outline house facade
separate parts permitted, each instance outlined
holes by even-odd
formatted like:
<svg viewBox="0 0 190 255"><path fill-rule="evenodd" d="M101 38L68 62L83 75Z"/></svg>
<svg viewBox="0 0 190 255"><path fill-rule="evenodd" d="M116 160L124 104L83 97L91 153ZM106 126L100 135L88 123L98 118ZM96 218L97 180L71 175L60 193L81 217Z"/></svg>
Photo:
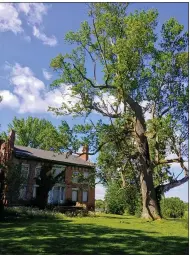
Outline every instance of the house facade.
<svg viewBox="0 0 190 255"><path fill-rule="evenodd" d="M67 203L67 201L72 201L73 203L77 203L85 205L90 210L94 210L95 206L95 190L94 186L89 184L89 179L93 180L92 178L94 171L94 165L88 161L88 153L87 148L83 148L83 154L79 156L77 155L69 155L69 156L65 153L56 153L52 151L48 151L21 146L14 145L15 135L14 131L12 131L7 142L1 141L0 146L0 162L12 161L14 165L21 165L21 172L25 180L20 189L20 200L31 201L31 199L35 199L38 192L39 185L36 184L36 179L34 179L39 177L42 166L45 163L49 163L52 165L51 172L52 175L56 176L61 173L63 178L55 184L49 192L47 202L48 204L63 205ZM82 181L80 180L82 175Z"/></svg>

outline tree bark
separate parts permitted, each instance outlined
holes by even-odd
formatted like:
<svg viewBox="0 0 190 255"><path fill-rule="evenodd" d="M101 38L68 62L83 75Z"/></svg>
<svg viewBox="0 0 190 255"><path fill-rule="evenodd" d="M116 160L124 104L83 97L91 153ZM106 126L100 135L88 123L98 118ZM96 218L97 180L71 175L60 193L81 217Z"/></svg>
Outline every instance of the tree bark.
<svg viewBox="0 0 190 255"><path fill-rule="evenodd" d="M153 182L153 178L151 168L144 162L143 161L140 176L140 182L142 198L142 207L143 205L142 212L142 218L155 220L161 218L159 207L158 203L154 186Z"/></svg>
<svg viewBox="0 0 190 255"><path fill-rule="evenodd" d="M127 100L128 103L135 114L135 120L134 124L135 134L135 139L138 150L140 154L140 162L141 166L140 173L140 182L142 197L142 203L143 207L142 212L142 218L150 219L154 220L162 218L161 217L159 206L157 199L156 193L153 182L152 169L152 165L150 160L149 149L147 138L145 135L146 130L146 126L144 117L141 106L130 97L128 97Z"/></svg>

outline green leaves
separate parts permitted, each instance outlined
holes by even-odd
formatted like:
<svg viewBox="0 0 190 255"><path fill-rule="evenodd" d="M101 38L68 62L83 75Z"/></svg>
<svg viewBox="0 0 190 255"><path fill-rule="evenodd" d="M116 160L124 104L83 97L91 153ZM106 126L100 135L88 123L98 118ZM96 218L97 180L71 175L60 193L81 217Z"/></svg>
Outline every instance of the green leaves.
<svg viewBox="0 0 190 255"><path fill-rule="evenodd" d="M172 18L169 20L164 24L163 24L161 33L162 33L163 40L161 44L161 45L163 49L171 51L171 52L178 51L186 50L187 49L188 39L188 33L184 33L183 35L179 35L182 33L184 26L179 24L179 22L173 18Z"/></svg>
<svg viewBox="0 0 190 255"><path fill-rule="evenodd" d="M69 86L72 96L80 100L70 105L63 102L61 109L53 109L57 114L89 117L92 112L101 114L101 117L108 117L105 122L98 122L95 126L87 124L76 126L72 132L75 142L75 147L79 146L80 142L86 143L95 151L100 149L100 145L105 144L98 158L99 168L104 180L115 172L117 168L123 166L124 160L129 160L127 167L130 173L135 169L139 169L138 159L135 157L138 150L135 133L135 121L140 121L140 135L144 136L144 142L148 136L147 152L145 157L151 154L152 165L155 166L155 162L166 157L168 151L172 151L177 140L176 133L182 138L183 142L187 136L188 88L188 33L183 31L184 27L176 20L172 18L163 24L160 35L155 32L158 19L158 10L141 11L128 14L127 9L128 4L118 3L91 3L89 7L89 16L91 20L82 22L80 28L77 32L69 32L66 36L66 42L72 44L73 50L63 56L59 55L52 60L51 65L54 70L58 71L58 79L51 85ZM153 169L155 179L159 184L171 177L168 171L168 164ZM144 117L147 113L151 114L150 121L144 126ZM147 102L146 108L140 106ZM129 159L134 161L130 167Z"/></svg>
<svg viewBox="0 0 190 255"><path fill-rule="evenodd" d="M67 147L69 142L68 139L68 126L66 130L66 128L62 128L62 130L57 130L55 126L53 126L51 122L44 119L40 119L32 117L29 117L26 119L23 118L19 119L15 117L12 122L9 126L9 130L13 128L16 132L16 139L15 144L24 146L28 146L33 148L37 148L47 150L55 149L56 150L60 150L61 148L65 148ZM63 126L66 125L65 122Z"/></svg>

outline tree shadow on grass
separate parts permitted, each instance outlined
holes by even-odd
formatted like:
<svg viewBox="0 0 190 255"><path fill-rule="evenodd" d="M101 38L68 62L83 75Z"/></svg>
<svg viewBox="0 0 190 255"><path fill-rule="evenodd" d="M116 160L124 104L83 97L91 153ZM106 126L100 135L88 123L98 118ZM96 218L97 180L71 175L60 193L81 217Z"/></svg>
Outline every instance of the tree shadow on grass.
<svg viewBox="0 0 190 255"><path fill-rule="evenodd" d="M104 215L103 216L101 215L96 215L96 217L98 217L108 219L113 219L124 220L131 219L129 217L121 215L121 216L116 215L118 216L114 216L106 215L108 216Z"/></svg>
<svg viewBox="0 0 190 255"><path fill-rule="evenodd" d="M188 238L185 238L176 236L158 237L156 232L149 232L147 233L140 230L128 229L118 229L90 224L76 224L69 220L36 220L32 220L6 222L0 224L0 254L29 255L33 254L84 255L90 254L95 255L113 255L123 255L121 254L138 255L148 254L155 255L166 255L170 254L175 255L184 255L188 254ZM154 234L154 237L149 235Z"/></svg>

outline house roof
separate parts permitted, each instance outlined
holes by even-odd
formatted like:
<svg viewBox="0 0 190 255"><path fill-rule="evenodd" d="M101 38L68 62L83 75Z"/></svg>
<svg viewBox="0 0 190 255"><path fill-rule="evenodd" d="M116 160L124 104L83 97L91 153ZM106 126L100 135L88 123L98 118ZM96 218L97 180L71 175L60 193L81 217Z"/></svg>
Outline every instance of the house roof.
<svg viewBox="0 0 190 255"><path fill-rule="evenodd" d="M38 149L22 146L15 145L14 148L14 152L16 157L20 157L36 159L43 160L54 161L58 163L58 162L63 164L63 163L71 165L77 165L89 167L94 167L94 164L88 161L86 161L78 156L76 155L70 155L67 157L66 158L66 153L57 153L53 151L49 151Z"/></svg>

